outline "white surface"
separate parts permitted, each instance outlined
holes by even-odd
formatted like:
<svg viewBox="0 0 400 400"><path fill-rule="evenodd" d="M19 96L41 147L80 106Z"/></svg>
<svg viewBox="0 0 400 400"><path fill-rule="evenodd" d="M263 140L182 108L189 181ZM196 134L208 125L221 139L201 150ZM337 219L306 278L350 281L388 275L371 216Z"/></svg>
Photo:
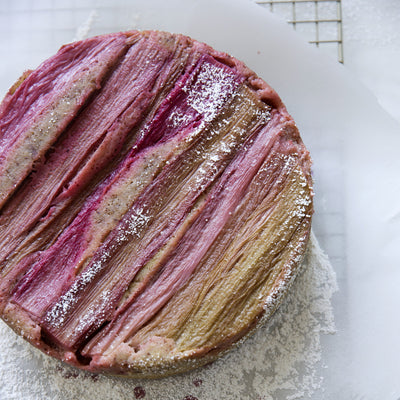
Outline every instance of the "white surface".
<svg viewBox="0 0 400 400"><path fill-rule="evenodd" d="M76 28L86 21L94 8L101 8L91 34L124 29L131 27L161 29L189 34L243 60L278 91L297 122L305 142L312 152L316 185L316 210L314 228L320 242L330 256L337 272L340 290L335 299L335 313L338 333L324 339L323 361L327 367L324 371L324 394L318 393L314 399L379 399L396 400L400 398L400 365L398 361L400 325L397 308L400 303L400 274L397 248L400 242L400 158L397 153L400 146L400 127L379 105L375 97L354 78L364 63L354 61L351 73L304 42L287 26L256 5L244 0L205 1L193 0L148 1L145 6L139 1L83 1L78 4L71 0L63 2L63 9L54 12L51 1L2 2L3 11L0 15L0 54L5 55L0 66L0 90L2 94L26 67L33 67L75 36ZM369 61L369 51L365 48L358 51ZM345 44L345 63L349 58L350 48ZM74 12L68 8L75 4Z"/></svg>
<svg viewBox="0 0 400 400"><path fill-rule="evenodd" d="M400 122L400 0L342 0L344 42L345 46L345 66L377 96L378 100L386 110Z"/></svg>

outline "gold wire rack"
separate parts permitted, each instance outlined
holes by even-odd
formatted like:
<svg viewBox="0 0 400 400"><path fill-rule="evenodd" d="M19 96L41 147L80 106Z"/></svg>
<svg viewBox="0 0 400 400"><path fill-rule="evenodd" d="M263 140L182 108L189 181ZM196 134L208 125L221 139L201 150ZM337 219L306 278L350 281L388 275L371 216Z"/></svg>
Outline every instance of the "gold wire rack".
<svg viewBox="0 0 400 400"><path fill-rule="evenodd" d="M309 42L317 46L326 50L337 57L338 61L344 63L343 52L342 17L341 0L257 0L256 3L262 6L269 8L270 11L275 13L286 19L293 27L297 31L305 36Z"/></svg>

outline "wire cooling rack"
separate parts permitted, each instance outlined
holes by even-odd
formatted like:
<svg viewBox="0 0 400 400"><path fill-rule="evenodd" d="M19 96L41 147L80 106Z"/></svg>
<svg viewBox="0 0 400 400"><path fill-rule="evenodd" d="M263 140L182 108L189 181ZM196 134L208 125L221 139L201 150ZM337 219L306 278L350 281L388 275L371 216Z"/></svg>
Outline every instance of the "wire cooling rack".
<svg viewBox="0 0 400 400"><path fill-rule="evenodd" d="M295 30L304 35L309 42L317 46L322 48L338 59L339 62L343 63L342 13L341 6L341 0L271 0L265 1L261 0L257 0L256 3L268 8L273 12L284 18L292 25Z"/></svg>

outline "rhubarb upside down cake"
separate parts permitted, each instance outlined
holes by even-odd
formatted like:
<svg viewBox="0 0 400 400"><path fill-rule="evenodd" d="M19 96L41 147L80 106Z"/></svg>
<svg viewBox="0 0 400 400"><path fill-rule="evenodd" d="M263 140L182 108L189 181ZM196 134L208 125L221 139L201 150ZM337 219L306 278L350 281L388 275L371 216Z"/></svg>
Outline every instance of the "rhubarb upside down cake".
<svg viewBox="0 0 400 400"><path fill-rule="evenodd" d="M100 36L66 45L35 70L25 72L8 92L0 107L0 315L15 331L44 352L74 366L93 372L142 377L158 377L182 372L209 362L240 341L275 310L299 270L310 232L312 208L311 160L294 122L276 92L240 61L186 36L154 31L131 31Z"/></svg>

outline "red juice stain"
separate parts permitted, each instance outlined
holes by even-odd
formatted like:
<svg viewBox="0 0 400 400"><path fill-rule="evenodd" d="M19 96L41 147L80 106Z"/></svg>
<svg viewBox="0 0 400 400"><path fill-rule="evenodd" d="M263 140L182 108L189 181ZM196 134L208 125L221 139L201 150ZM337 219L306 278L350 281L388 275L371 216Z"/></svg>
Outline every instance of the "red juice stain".
<svg viewBox="0 0 400 400"><path fill-rule="evenodd" d="M146 392L144 388L140 386L138 386L134 388L134 391L135 399L141 399L145 398Z"/></svg>
<svg viewBox="0 0 400 400"><path fill-rule="evenodd" d="M202 385L203 382L202 379L198 378L199 379L195 379L191 382L195 385L194 386L198 387Z"/></svg>
<svg viewBox="0 0 400 400"><path fill-rule="evenodd" d="M66 371L63 375L64 378L67 379L74 379L79 377L79 372L75 371Z"/></svg>

